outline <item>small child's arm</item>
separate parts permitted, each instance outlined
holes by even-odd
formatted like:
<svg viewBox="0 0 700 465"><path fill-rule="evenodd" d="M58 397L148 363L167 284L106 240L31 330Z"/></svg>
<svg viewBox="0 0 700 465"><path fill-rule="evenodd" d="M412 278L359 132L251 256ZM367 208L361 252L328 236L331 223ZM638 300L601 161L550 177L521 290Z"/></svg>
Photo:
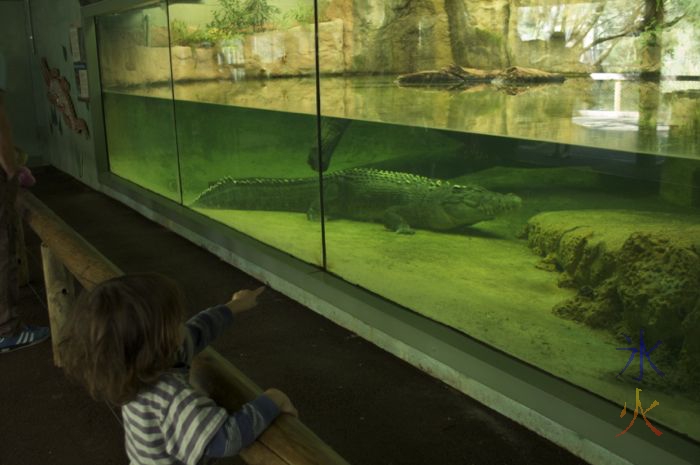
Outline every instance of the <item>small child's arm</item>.
<svg viewBox="0 0 700 465"><path fill-rule="evenodd" d="M187 321L186 325L187 334L185 342L184 352L185 360L188 361L200 352L221 334L233 322L233 315L251 309L257 305L257 298L265 289L264 285L256 290L242 290L235 293L227 304L213 307L199 313Z"/></svg>
<svg viewBox="0 0 700 465"><path fill-rule="evenodd" d="M246 404L237 412L231 414L212 438L204 452L204 456L212 458L226 457L236 455L243 449L251 445L272 423L280 413L287 413L297 416L297 412L288 397L278 389L270 389L256 399Z"/></svg>
<svg viewBox="0 0 700 465"><path fill-rule="evenodd" d="M199 313L186 322L185 326L187 332L184 344L185 357L188 362L196 355L204 349L224 331L233 321L233 314L226 305L217 305Z"/></svg>

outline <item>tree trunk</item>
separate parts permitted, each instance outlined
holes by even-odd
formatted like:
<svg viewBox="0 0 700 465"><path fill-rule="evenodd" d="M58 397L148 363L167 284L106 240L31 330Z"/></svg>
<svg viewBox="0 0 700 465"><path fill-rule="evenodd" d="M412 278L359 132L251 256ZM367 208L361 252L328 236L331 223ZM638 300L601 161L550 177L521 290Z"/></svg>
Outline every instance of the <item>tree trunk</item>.
<svg viewBox="0 0 700 465"><path fill-rule="evenodd" d="M660 80L662 59L662 40L665 11L664 4L664 0L645 0L645 5L644 10L642 35L643 39L641 54L641 79L656 81Z"/></svg>
<svg viewBox="0 0 700 465"><path fill-rule="evenodd" d="M452 54L454 63L466 67L469 63L469 58L467 55L467 49L468 33L470 26L468 23L468 17L463 0L445 0L445 12L446 10L449 26L449 32Z"/></svg>
<svg viewBox="0 0 700 465"><path fill-rule="evenodd" d="M662 53L662 26L664 22L664 0L645 0L642 33L642 44L640 70L640 77L644 82L640 83L639 94L638 147L641 152L654 152L658 149L657 122L660 95L659 83L661 75ZM637 154L637 166L643 169L653 169L654 157Z"/></svg>

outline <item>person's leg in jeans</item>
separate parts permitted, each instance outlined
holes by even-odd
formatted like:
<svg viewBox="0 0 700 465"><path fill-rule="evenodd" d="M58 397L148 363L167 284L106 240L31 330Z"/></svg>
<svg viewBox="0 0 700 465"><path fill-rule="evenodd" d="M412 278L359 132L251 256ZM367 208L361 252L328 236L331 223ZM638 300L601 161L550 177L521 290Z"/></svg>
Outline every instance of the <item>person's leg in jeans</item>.
<svg viewBox="0 0 700 465"><path fill-rule="evenodd" d="M17 186L16 180L7 180L5 174L0 172L0 221L0 337L13 336L19 328L19 321L17 317L18 287L17 276L17 261L15 247L15 228L14 223L15 208L14 204L16 196Z"/></svg>
<svg viewBox="0 0 700 465"><path fill-rule="evenodd" d="M18 186L17 178L8 181L3 173L0 180L0 354L31 346L49 338L50 334L49 328L26 325L21 322L18 316L19 291L18 286L18 265L16 251L16 219L15 202Z"/></svg>

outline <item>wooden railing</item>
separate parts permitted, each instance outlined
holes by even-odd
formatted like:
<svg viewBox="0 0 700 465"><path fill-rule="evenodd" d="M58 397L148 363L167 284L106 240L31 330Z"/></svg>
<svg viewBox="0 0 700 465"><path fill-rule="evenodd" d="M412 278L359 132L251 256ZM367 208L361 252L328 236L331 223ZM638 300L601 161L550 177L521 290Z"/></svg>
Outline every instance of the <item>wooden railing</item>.
<svg viewBox="0 0 700 465"><path fill-rule="evenodd" d="M66 309L73 305L76 297L76 280L87 290L107 279L123 274L119 268L113 264L44 204L29 192L23 190L18 197L18 206L24 219L42 241L41 250L54 352L54 362L60 366L60 355L56 349ZM239 454L245 462L252 465L349 465L346 461L336 453L297 418L283 414L253 444ZM231 411L259 395L263 390L213 349L207 348L194 359L191 374L191 379L204 389L220 405Z"/></svg>

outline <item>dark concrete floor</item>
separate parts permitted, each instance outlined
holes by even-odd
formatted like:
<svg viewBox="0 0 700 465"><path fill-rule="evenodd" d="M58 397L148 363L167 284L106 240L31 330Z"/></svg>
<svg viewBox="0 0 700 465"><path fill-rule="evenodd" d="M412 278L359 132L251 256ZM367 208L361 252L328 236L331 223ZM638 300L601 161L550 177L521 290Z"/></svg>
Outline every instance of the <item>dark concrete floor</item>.
<svg viewBox="0 0 700 465"><path fill-rule="evenodd" d="M585 464L585 462L347 331L271 289L256 309L241 316L235 326L213 346L263 388L278 387L287 393L299 409L301 420L353 465ZM126 464L118 416L104 404L94 402L78 388L68 383L51 363L50 343L0 357L0 367L3 373L0 390L0 465L67 464ZM114 263L125 271L158 271L180 281L188 297L191 313L228 299L234 290L259 286L258 281L117 202L90 189L54 169L39 172L35 194ZM43 289L34 264L32 287L23 289L23 308L28 322L46 323Z"/></svg>

